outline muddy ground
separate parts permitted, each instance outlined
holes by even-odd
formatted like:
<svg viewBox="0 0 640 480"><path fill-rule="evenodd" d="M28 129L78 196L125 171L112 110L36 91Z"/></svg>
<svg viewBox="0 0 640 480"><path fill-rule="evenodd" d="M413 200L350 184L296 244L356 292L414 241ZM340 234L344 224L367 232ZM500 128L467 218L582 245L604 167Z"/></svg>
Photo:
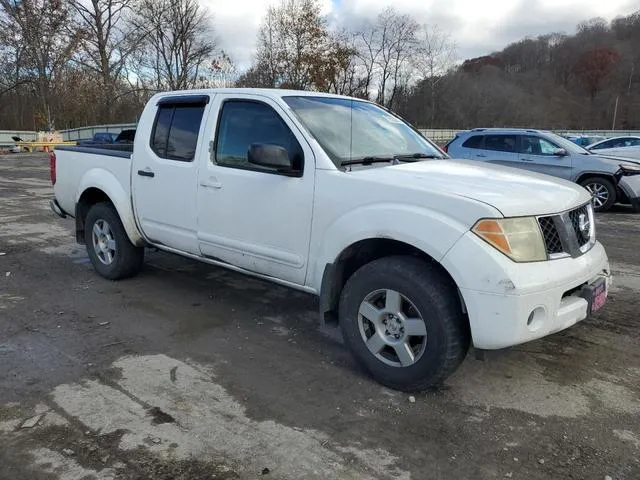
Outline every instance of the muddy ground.
<svg viewBox="0 0 640 480"><path fill-rule="evenodd" d="M388 479L640 479L640 217L623 208L598 217L599 238L608 250L615 278L608 305L601 313L562 333L511 350L484 363L470 357L441 390L410 397L384 388L367 378L343 348L336 331L319 329L313 297L162 253L149 253L144 272L135 279L114 284L93 273L83 246L74 244L72 220L58 219L46 205L51 195L47 158L41 155L9 155L0 157L0 480L45 479L305 479L309 478Z"/></svg>

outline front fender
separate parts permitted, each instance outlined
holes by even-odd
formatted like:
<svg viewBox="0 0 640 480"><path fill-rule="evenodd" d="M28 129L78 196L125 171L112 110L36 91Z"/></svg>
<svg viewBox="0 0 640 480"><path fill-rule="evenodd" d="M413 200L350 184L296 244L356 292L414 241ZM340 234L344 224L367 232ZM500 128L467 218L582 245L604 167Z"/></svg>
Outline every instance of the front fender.
<svg viewBox="0 0 640 480"><path fill-rule="evenodd" d="M100 168L93 168L86 172L82 178L79 184L75 199L77 205L83 193L90 188L97 188L106 194L113 204L121 220L127 234L131 242L137 246L142 246L146 244L136 224L131 202L130 196L116 176L107 170Z"/></svg>
<svg viewBox="0 0 640 480"><path fill-rule="evenodd" d="M320 292L325 265L334 263L341 253L350 246L362 240L380 238L391 239L408 244L422 251L439 262L462 235L471 227L439 212L414 205L395 203L375 203L346 211L322 230L322 235L314 238L311 251L317 253L310 269L306 284Z"/></svg>

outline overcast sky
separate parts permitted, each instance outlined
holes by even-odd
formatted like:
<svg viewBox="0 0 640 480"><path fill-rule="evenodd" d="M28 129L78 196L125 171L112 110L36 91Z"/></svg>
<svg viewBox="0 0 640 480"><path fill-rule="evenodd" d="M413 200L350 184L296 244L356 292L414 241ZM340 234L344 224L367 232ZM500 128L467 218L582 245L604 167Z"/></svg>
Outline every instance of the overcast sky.
<svg viewBox="0 0 640 480"><path fill-rule="evenodd" d="M600 15L608 20L640 10L640 0L399 0L394 2L389 0L321 0L323 12L333 20L347 26L357 25L366 19L374 19L380 11L389 5L394 5L399 12L411 14L421 24L437 25L449 33L458 46L458 57L462 60L490 53L526 36L535 36L546 33L557 32L574 33L577 23ZM219 46L225 50L242 70L247 68L251 61L255 46L256 32L269 4L277 4L280 0L199 0L213 13Z"/></svg>

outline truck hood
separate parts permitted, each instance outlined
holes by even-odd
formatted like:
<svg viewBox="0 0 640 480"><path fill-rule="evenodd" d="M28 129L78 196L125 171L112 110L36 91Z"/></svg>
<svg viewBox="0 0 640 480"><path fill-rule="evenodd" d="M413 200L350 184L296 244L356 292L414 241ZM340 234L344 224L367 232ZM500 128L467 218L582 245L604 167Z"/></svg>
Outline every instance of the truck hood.
<svg viewBox="0 0 640 480"><path fill-rule="evenodd" d="M386 167L369 168L354 170L353 174L374 182L429 192L436 192L468 198L490 205L500 211L505 217L549 214L561 212L588 202L591 196L585 189L573 183L553 177L508 167L463 160L429 160Z"/></svg>

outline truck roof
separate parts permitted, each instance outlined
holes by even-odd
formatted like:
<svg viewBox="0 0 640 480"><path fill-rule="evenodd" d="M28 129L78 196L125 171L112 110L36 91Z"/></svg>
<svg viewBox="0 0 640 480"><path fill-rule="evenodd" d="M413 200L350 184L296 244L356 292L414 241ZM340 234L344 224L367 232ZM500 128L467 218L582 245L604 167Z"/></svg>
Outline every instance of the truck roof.
<svg viewBox="0 0 640 480"><path fill-rule="evenodd" d="M272 98L279 98L289 96L308 96L319 97L340 98L351 99L354 97L313 91L293 90L270 88L213 88L211 89L199 89L185 90L161 92L155 95L156 98L178 95L182 96L192 94L204 95L209 94L251 94L260 95Z"/></svg>

